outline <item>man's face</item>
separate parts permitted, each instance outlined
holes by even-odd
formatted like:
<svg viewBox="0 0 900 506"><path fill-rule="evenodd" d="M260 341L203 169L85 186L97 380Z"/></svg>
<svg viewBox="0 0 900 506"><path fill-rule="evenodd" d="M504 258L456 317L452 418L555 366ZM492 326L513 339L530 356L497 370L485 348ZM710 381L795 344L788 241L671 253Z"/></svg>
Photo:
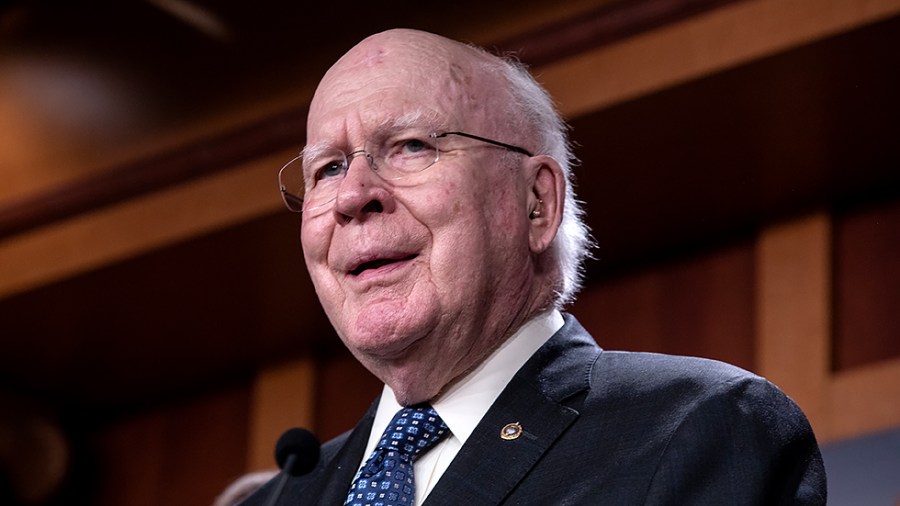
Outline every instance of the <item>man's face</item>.
<svg viewBox="0 0 900 506"><path fill-rule="evenodd" d="M473 367L508 335L517 309L523 307L530 278L525 181L504 152L475 141L453 137L444 141L449 149L427 170L399 181L384 181L369 168L364 156L354 157L331 210L303 216L301 235L306 263L321 303L342 340L365 366L394 389L400 402L419 402L435 396L446 384ZM459 130L512 143L520 142L488 119L495 86L475 88L479 80L446 60L460 55L434 54L428 59L428 48L383 37L356 47L325 76L310 107L306 146L333 146L351 153L388 131L407 128L436 131Z"/></svg>

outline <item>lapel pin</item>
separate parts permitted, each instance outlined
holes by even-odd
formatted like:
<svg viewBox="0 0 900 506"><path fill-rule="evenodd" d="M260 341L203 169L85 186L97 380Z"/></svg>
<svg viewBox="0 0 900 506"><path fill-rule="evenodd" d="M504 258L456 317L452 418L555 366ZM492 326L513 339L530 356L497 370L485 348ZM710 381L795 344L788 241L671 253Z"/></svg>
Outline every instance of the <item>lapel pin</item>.
<svg viewBox="0 0 900 506"><path fill-rule="evenodd" d="M521 435L523 430L521 425L518 421L513 423L510 423L503 426L500 432L500 437L505 440L512 440L516 439Z"/></svg>

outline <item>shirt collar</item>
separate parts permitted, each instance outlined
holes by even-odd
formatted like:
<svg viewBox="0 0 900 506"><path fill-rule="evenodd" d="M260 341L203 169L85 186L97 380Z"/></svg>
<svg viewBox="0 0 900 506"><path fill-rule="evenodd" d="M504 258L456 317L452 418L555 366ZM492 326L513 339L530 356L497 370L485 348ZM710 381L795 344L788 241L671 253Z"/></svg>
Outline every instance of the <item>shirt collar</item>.
<svg viewBox="0 0 900 506"><path fill-rule="evenodd" d="M492 353L478 366L436 399L431 401L432 406L448 426L455 437L464 444L482 418L515 374L536 351L557 331L563 326L564 320L559 311L554 309L540 314L523 325L519 330ZM393 391L385 384L377 411L368 444L373 448L385 428L396 412L403 407L396 401Z"/></svg>

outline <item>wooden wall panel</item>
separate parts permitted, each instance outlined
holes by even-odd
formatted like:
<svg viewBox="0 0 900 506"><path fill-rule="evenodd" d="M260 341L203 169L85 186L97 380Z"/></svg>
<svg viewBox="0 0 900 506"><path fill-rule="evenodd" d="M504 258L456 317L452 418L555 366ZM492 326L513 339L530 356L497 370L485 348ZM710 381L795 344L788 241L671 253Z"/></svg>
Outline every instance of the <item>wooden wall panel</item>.
<svg viewBox="0 0 900 506"><path fill-rule="evenodd" d="M193 506L210 504L229 483L244 472L248 436L247 419L250 390L246 387L237 387L192 400L184 404L158 409L117 422L96 434L93 446L96 452L96 497L89 502L83 498L76 503L103 506Z"/></svg>
<svg viewBox="0 0 900 506"><path fill-rule="evenodd" d="M754 368L754 256L752 244L745 242L600 283L589 287L581 294L571 310L604 348L659 352L716 358L748 369Z"/></svg>
<svg viewBox="0 0 900 506"><path fill-rule="evenodd" d="M564 114L575 117L719 71L869 23L888 18L900 12L900 3L895 0L758 0L741 2L598 49L584 52L542 67L537 72L539 78L557 100Z"/></svg>
<svg viewBox="0 0 900 506"><path fill-rule="evenodd" d="M831 311L830 307L831 293L830 263L831 227L829 216L822 214L816 214L786 223L769 227L760 234L757 247L758 268L757 307L758 334L756 344L759 373L778 385L801 406L817 432L826 427L825 399L827 394Z"/></svg>
<svg viewBox="0 0 900 506"><path fill-rule="evenodd" d="M294 427L312 428L314 423L314 404L316 377L315 363L307 356L263 370L254 380L250 414L250 432L247 471L257 471L275 468L274 449L279 437L287 430Z"/></svg>
<svg viewBox="0 0 900 506"><path fill-rule="evenodd" d="M836 235L833 215L818 213L766 228L758 240L758 319L757 356L759 371L786 391L803 408L821 443L863 435L900 425L900 404L895 401L900 393L900 358L886 356L885 348L870 344L859 344L863 348L882 351L879 360L836 370L831 366L832 351L845 345L835 345L834 323L836 315L848 312L845 300L859 296L845 283L836 283L834 273L842 270L834 268ZM878 241L861 241L854 244L854 255L879 258L879 265L894 263L892 258L878 255ZM880 271L856 271L855 283L880 286ZM851 319L879 318L875 326L892 328L891 318L876 313L853 314ZM898 296L889 290L880 294L886 305L896 305ZM868 337L863 336L845 344L852 347Z"/></svg>
<svg viewBox="0 0 900 506"><path fill-rule="evenodd" d="M836 215L834 219L834 271L836 288L834 314L834 369L840 371L888 359L900 357L900 319L897 314L900 307L900 199L890 202Z"/></svg>

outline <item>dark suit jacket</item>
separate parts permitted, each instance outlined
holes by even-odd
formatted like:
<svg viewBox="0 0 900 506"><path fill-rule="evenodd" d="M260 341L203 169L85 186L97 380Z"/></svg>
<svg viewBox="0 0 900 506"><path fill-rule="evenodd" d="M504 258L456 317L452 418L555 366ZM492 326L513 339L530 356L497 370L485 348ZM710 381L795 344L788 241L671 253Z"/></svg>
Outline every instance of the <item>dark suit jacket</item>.
<svg viewBox="0 0 900 506"><path fill-rule="evenodd" d="M426 500L426 505L575 505L688 504L728 505L825 504L825 476L822 460L811 428L799 408L770 382L733 366L703 359L640 353L603 351L573 317L565 314L565 325L523 366L484 417ZM342 505L363 453L376 410L374 405L354 430L324 444L320 464L309 475L288 480L279 505ZM500 429L509 422L520 422L524 433L515 440L500 439ZM244 504L263 504L274 487L271 482Z"/></svg>

